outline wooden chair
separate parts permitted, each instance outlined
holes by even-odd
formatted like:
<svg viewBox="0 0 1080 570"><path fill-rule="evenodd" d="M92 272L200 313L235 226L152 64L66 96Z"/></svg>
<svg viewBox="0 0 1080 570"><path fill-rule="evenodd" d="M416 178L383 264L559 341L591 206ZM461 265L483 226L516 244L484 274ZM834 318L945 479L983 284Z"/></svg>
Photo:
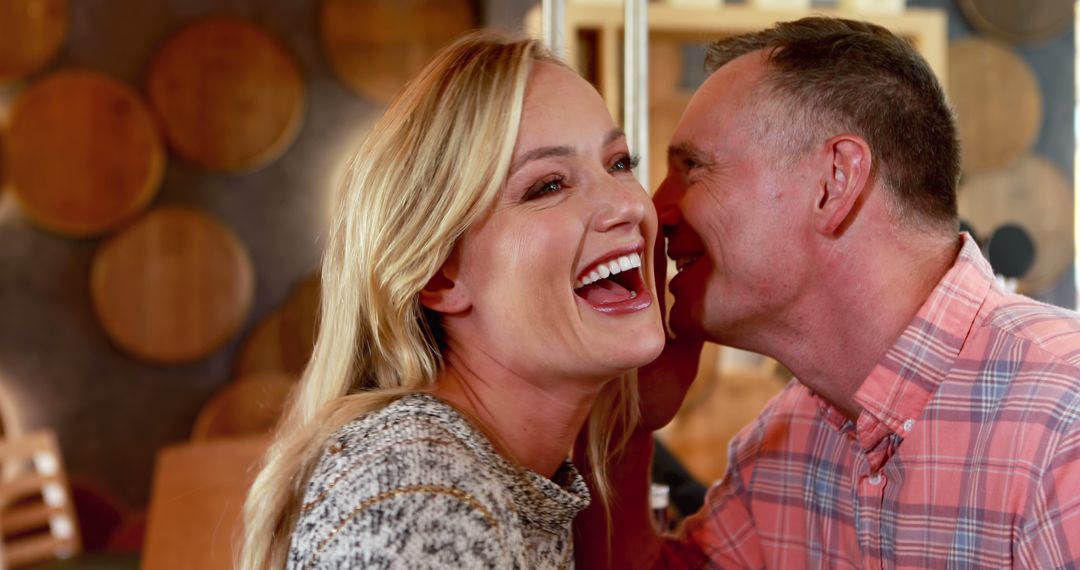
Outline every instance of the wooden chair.
<svg viewBox="0 0 1080 570"><path fill-rule="evenodd" d="M3 537L0 550L0 569L12 569L54 559L66 559L79 553L81 549L79 531L69 487L56 438L51 431L38 431L17 439L0 439L0 527Z"/></svg>
<svg viewBox="0 0 1080 570"><path fill-rule="evenodd" d="M146 539L142 556L142 570L233 570L242 526L242 508L247 494L260 466L270 440L266 435L252 438L233 438L173 445L158 452L149 510Z"/></svg>

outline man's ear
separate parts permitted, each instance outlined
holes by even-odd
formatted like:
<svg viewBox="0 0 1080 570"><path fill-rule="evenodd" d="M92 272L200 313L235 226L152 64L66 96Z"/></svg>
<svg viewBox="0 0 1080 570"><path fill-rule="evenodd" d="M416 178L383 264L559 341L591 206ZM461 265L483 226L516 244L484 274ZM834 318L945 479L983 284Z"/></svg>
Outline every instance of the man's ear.
<svg viewBox="0 0 1080 570"><path fill-rule="evenodd" d="M456 248L450 257L428 282L419 294L419 300L424 307L439 313L449 315L463 312L471 308L471 301L464 287L457 281L458 271L458 255Z"/></svg>
<svg viewBox="0 0 1080 570"><path fill-rule="evenodd" d="M826 142L822 166L826 171L815 198L814 215L814 225L816 230L823 234L833 234L853 218L858 200L869 188L872 157L870 149L866 141L854 134L837 135Z"/></svg>

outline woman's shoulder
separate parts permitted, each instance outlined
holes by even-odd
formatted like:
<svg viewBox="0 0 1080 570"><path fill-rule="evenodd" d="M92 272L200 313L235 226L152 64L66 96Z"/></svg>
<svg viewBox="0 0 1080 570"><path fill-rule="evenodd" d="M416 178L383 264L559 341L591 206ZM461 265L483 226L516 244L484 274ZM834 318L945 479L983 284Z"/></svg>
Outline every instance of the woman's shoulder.
<svg viewBox="0 0 1080 570"><path fill-rule="evenodd" d="M310 479L310 487L322 489L315 497L340 489L347 489L350 495L372 495L409 488L443 485L468 487L487 482L488 476L497 477L500 471L496 468L500 460L490 445L463 417L447 404L428 394L413 394L399 399L385 407L345 425L327 440L321 457Z"/></svg>
<svg viewBox="0 0 1080 570"><path fill-rule="evenodd" d="M348 424L330 437L308 484L294 534L291 560L335 560L378 566L374 559L395 560L412 548L426 549L432 541L457 547L442 550L441 556L478 556L488 548L506 551L507 529L515 520L513 503L498 470L486 454L468 423L446 404L429 395L411 395ZM445 560L448 566L458 566L461 561ZM505 566L503 559L493 567Z"/></svg>

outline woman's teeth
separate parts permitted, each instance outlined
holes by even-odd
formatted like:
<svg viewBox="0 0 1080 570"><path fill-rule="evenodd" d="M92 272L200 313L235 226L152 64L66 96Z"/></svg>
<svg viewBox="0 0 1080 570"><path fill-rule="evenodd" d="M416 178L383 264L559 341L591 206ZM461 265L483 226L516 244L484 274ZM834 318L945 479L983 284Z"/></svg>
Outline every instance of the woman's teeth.
<svg viewBox="0 0 1080 570"><path fill-rule="evenodd" d="M580 288L600 280L631 269L640 268L642 262L639 253L633 253L628 255L602 262L593 267L588 274L574 284L575 289Z"/></svg>

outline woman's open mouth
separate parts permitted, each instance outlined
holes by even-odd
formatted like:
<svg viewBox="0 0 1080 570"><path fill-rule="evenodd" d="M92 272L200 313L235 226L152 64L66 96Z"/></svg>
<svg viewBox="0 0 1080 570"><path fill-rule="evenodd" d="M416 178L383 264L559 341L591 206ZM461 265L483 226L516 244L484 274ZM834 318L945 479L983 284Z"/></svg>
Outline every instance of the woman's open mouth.
<svg viewBox="0 0 1080 570"><path fill-rule="evenodd" d="M653 301L645 286L641 271L642 260L639 251L632 251L628 253L612 253L595 262L582 271L574 283L574 293L597 311L608 313L620 313L637 311L649 307Z"/></svg>

